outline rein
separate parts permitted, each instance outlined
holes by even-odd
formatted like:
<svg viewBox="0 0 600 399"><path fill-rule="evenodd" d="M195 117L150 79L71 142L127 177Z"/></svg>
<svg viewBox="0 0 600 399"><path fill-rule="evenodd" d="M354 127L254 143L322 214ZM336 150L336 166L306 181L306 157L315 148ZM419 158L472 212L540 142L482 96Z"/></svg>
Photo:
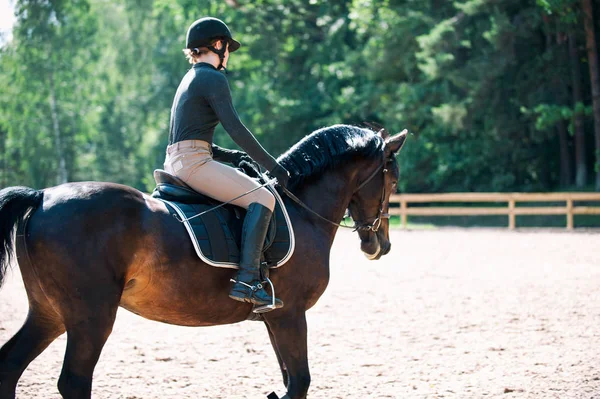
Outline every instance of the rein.
<svg viewBox="0 0 600 399"><path fill-rule="evenodd" d="M338 227L353 229L353 231L359 231L363 230L377 232L381 224L381 219L390 217L388 213L383 213L383 206L385 199L385 187L383 187L378 216L376 216L372 223L365 223L355 222L355 226L349 226L334 222L324 217L313 210L309 207L286 188L279 186L287 196L304 209L321 220ZM354 192L358 191L368 183L380 172L380 168L383 168L384 177L388 170L385 166L387 162L385 159L380 166L374 170L374 172L362 183L359 186Z"/></svg>
<svg viewBox="0 0 600 399"><path fill-rule="evenodd" d="M309 207L286 188L281 186L280 187L285 194L296 203L306 210L314 216L315 216L321 220L329 223L335 226L345 228L354 228L354 226L349 226L340 224L332 221L322 216L313 210Z"/></svg>
<svg viewBox="0 0 600 399"><path fill-rule="evenodd" d="M334 222L324 217L313 210L291 192L287 188L280 186L283 192L292 200L304 209L321 220L333 225L337 227L353 229L353 231L370 231L377 232L381 224L382 219L390 217L389 213L384 213L383 208L386 191L384 186L382 193L378 215L374 219L372 223L361 223L357 221L354 226L349 226ZM220 204L186 219L180 219L178 215L172 215L175 219L182 223L211 212L228 204L263 187L273 184L275 178L267 181L263 184L226 202ZM354 192L358 191L371 181L379 172L381 168L384 175L389 171L385 166L388 161L384 159L380 166L375 169L371 175L362 183L358 187Z"/></svg>
<svg viewBox="0 0 600 399"><path fill-rule="evenodd" d="M182 223L193 219L201 216L205 214L213 211L231 203L236 200L262 188L272 184L277 180L272 179L265 182L265 183L246 192L228 201L222 203L206 210L188 218L182 219L177 215L175 214L172 216L177 220Z"/></svg>

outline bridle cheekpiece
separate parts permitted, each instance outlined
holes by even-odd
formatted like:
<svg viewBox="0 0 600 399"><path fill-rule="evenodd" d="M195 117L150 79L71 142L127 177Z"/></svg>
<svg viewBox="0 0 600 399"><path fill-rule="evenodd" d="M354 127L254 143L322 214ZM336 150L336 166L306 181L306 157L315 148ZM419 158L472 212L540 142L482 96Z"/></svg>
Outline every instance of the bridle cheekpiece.
<svg viewBox="0 0 600 399"><path fill-rule="evenodd" d="M383 175L383 179L384 183L381 197L379 207L378 215L374 218L372 222L365 222L355 221L354 231L368 231L377 232L381 225L382 219L390 219L390 213L384 213L384 205L386 196L385 177L389 170L386 165L391 162L391 159L384 159L381 166ZM368 183L378 174L379 168L378 168L354 191L357 192L362 188Z"/></svg>

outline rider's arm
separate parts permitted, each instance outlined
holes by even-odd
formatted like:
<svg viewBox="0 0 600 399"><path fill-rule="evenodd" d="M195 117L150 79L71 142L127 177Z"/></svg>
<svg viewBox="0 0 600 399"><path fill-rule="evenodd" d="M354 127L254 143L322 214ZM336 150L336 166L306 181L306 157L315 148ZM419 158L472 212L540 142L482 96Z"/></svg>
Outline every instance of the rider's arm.
<svg viewBox="0 0 600 399"><path fill-rule="evenodd" d="M232 102L230 90L226 77L218 72L210 82L209 93L206 98L225 129L232 138L236 144L240 146L248 155L266 169L272 171L278 164L276 160L264 149L249 130L244 125L240 120Z"/></svg>

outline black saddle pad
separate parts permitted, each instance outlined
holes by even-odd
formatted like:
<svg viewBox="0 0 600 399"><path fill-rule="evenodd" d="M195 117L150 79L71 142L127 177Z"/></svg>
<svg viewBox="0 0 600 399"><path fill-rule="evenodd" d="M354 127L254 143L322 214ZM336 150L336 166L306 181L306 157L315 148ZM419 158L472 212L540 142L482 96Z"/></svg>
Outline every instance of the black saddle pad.
<svg viewBox="0 0 600 399"><path fill-rule="evenodd" d="M187 230L198 255L204 262L217 267L237 268L240 256L241 232L246 209L232 205L226 205L212 210L221 203L188 188L167 183L159 183L152 194L153 197L163 201L173 216L180 220ZM273 268L281 266L291 257L294 247L293 231L281 198L276 191L268 187L277 199L274 214L266 237L263 256L269 267Z"/></svg>

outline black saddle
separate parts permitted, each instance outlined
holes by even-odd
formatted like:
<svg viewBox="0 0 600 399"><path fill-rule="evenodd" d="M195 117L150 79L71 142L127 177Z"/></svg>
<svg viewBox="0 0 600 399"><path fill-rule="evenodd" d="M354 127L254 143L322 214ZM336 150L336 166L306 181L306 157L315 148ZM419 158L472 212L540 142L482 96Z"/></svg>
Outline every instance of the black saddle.
<svg viewBox="0 0 600 399"><path fill-rule="evenodd" d="M161 169L154 170L154 178L157 184L157 186L153 193L153 197L185 203L212 203L219 204L217 201L194 190L190 187L182 180L175 176Z"/></svg>
<svg viewBox="0 0 600 399"><path fill-rule="evenodd" d="M180 179L163 170L158 169L153 172L157 185L151 196L166 203L170 213L184 224L189 234L198 255L204 262L219 267L237 268L239 262L242 226L246 211L245 209L231 204L220 206L222 203L195 191ZM292 230L282 202L278 194L272 190L277 200L275 211L269 227L264 247L264 261L271 267L279 267L288 260L293 250L293 239Z"/></svg>

